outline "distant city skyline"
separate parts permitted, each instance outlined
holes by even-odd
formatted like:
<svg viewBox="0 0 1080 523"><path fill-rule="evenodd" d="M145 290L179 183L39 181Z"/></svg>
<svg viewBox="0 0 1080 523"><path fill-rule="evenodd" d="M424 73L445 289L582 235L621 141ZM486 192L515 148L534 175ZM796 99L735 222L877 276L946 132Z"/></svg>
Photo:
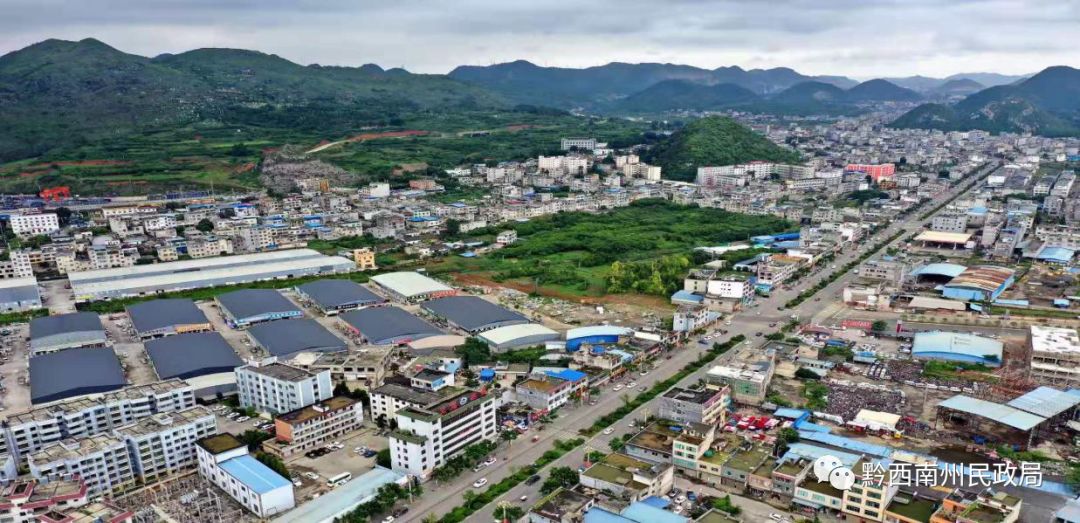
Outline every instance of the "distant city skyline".
<svg viewBox="0 0 1080 523"><path fill-rule="evenodd" d="M525 59L542 66L585 67L614 62L654 62L684 64L707 68L736 65L745 68L789 67L811 75L842 75L857 79L922 75L942 78L956 73L993 72L1012 75L1033 73L1052 65L1080 66L1072 39L1080 30L1080 1L1053 2L1042 0L963 0L942 5L934 0L834 0L826 2L803 0L744 1L728 0L674 0L660 4L643 0L576 2L553 0L541 3L469 0L450 3L326 0L319 3L283 0L169 0L149 2L134 0L91 0L79 3L59 0L4 0L0 31L0 55L49 38L73 40L94 37L125 52L149 56L207 47L242 48L272 53L297 63L356 66L371 63L423 73L447 73L457 65L483 65Z"/></svg>

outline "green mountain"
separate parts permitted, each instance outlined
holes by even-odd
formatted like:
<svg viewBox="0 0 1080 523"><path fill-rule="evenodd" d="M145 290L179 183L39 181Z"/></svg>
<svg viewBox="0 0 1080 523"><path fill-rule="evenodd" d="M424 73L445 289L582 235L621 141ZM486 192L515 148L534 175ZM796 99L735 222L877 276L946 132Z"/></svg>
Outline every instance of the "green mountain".
<svg viewBox="0 0 1080 523"><path fill-rule="evenodd" d="M848 90L845 94L846 100L850 102L894 102L917 101L923 98L917 92L902 87L882 79L874 79L859 84Z"/></svg>
<svg viewBox="0 0 1080 523"><path fill-rule="evenodd" d="M514 102L565 108L582 107L602 107L667 80L680 80L708 85L733 84L762 95L777 92L797 83L817 79L846 87L855 85L854 81L839 76L811 77L786 68L744 70L738 67L723 67L712 70L677 64L643 63L639 64L615 63L580 69L548 67L541 67L523 60L487 66L459 66L448 74L452 78L482 86L495 92Z"/></svg>
<svg viewBox="0 0 1080 523"><path fill-rule="evenodd" d="M1029 132L1049 136L1080 136L1080 70L1063 66L1052 67L1016 84L995 86L977 92L952 105L924 104L901 116L889 125L900 128L927 128L945 130L983 130L993 132Z"/></svg>
<svg viewBox="0 0 1080 523"><path fill-rule="evenodd" d="M698 110L718 109L759 99L755 93L745 88L732 84L705 85L684 80L666 80L657 83L612 104L611 109L618 112L641 113L652 113L683 109Z"/></svg>
<svg viewBox="0 0 1080 523"><path fill-rule="evenodd" d="M936 87L932 91L933 94L941 96L966 96L982 90L987 87L974 80L966 78L949 80Z"/></svg>
<svg viewBox="0 0 1080 523"><path fill-rule="evenodd" d="M0 134L0 161L33 156L55 148L77 146L103 137L118 136L151 128L209 120L241 125L283 126L292 129L316 129L328 132L353 129L423 110L505 106L503 99L482 89L438 75L417 75L369 66L359 68L302 66L273 55L251 51L227 49L203 49L152 58L123 53L95 39L76 41L48 40L0 57L0 122L6 130Z"/></svg>
<svg viewBox="0 0 1080 523"><path fill-rule="evenodd" d="M731 165L753 161L798 162L801 156L795 151L778 146L763 136L730 118L714 116L695 120L655 145L646 156L646 161L661 166L666 179L689 181L694 179L697 167Z"/></svg>

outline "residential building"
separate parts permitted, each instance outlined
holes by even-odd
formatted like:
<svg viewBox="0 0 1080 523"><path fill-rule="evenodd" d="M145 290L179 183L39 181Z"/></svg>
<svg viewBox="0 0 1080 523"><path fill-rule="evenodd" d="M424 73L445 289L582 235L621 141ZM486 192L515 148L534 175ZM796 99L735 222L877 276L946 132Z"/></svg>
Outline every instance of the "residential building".
<svg viewBox="0 0 1080 523"><path fill-rule="evenodd" d="M1043 384L1062 387L1080 387L1080 337L1075 329L1035 326L1030 326L1028 344L1031 350L1030 366L1032 379Z"/></svg>
<svg viewBox="0 0 1080 523"><path fill-rule="evenodd" d="M300 409L332 397L333 387L329 370L312 372L278 362L265 364L253 364L235 368L237 389L241 406L272 414L279 414Z"/></svg>
<svg viewBox="0 0 1080 523"><path fill-rule="evenodd" d="M92 495L106 494L112 491L134 487L136 475L132 466L127 446L123 440L115 436L102 434L88 437L67 439L53 443L29 455L27 459L30 475L46 484L51 480L77 475L87 483L88 492Z"/></svg>
<svg viewBox="0 0 1080 523"><path fill-rule="evenodd" d="M731 401L729 388L725 386L717 388L705 388L697 390L678 387L673 388L661 395L659 413L660 418L681 422L699 423L709 425L726 423L726 411Z"/></svg>
<svg viewBox="0 0 1080 523"><path fill-rule="evenodd" d="M878 182L885 178L892 178L895 174L895 165L891 163L885 164L849 164L843 169L847 172L856 172L864 174L871 177L874 182Z"/></svg>
<svg viewBox="0 0 1080 523"><path fill-rule="evenodd" d="M616 452L609 454L602 460L580 473L580 485L602 491L607 491L628 501L639 501L650 496L662 496L668 493L674 485L674 467L669 463L654 463L637 459L628 455Z"/></svg>
<svg viewBox="0 0 1080 523"><path fill-rule="evenodd" d="M1003 491L997 492L988 488L984 490L958 489L953 490L942 502L942 506L933 513L930 519L930 523L980 523L984 522L1005 523L1012 523L1019 520L1022 504L1022 499Z"/></svg>
<svg viewBox="0 0 1080 523"><path fill-rule="evenodd" d="M294 508L295 502L292 483L264 465L249 454L247 445L230 434L220 434L199 440L196 445L196 451L199 474L209 480L258 517L267 518Z"/></svg>
<svg viewBox="0 0 1080 523"><path fill-rule="evenodd" d="M361 402L345 396L336 396L278 416L275 420L275 438L262 443L266 451L283 459L321 446L325 443L360 429L363 421L363 411Z"/></svg>
<svg viewBox="0 0 1080 523"><path fill-rule="evenodd" d="M781 284L795 274L803 262L802 258L787 255L773 254L761 261L757 265L757 286L768 289Z"/></svg>
<svg viewBox="0 0 1080 523"><path fill-rule="evenodd" d="M562 138L560 148L565 151L573 149L592 151L592 150L597 148L597 141L593 138Z"/></svg>
<svg viewBox="0 0 1080 523"><path fill-rule="evenodd" d="M27 238L40 235L48 235L59 230L59 223L57 214L53 213L42 213L38 214L11 214L9 219L12 232L22 238Z"/></svg>
<svg viewBox="0 0 1080 523"><path fill-rule="evenodd" d="M30 278L34 276L33 271L33 265L29 253L25 250L13 250L8 252L8 260L4 261L0 261L0 279L15 279Z"/></svg>
<svg viewBox="0 0 1080 523"><path fill-rule="evenodd" d="M12 455L17 459L39 451L48 445L70 438L84 438L109 432L114 429L157 414L176 412L193 408L195 404L193 387L179 378L147 385L134 386L92 398L83 398L57 403L8 416L3 423L4 438Z"/></svg>
<svg viewBox="0 0 1080 523"><path fill-rule="evenodd" d="M881 460L864 456L860 458L852 468L856 478L855 484L843 492L843 513L865 521L883 521L885 509L889 505L899 489L899 485L892 482L889 470L892 463L889 459ZM864 470L869 470L876 467L883 472L883 481L876 481L864 474Z"/></svg>
<svg viewBox="0 0 1080 523"><path fill-rule="evenodd" d="M409 407L422 409L439 402L448 395L444 391L453 392L459 390L452 388L435 391L416 389L396 383L387 383L369 391L371 418L377 420L381 418L386 421L392 420L397 411Z"/></svg>
<svg viewBox="0 0 1080 523"><path fill-rule="evenodd" d="M723 365L714 366L706 373L707 387L718 388L726 387L730 390L731 398L734 402L756 405L761 404L765 399L766 391L771 380L775 367L774 362L770 359L751 362L742 362L727 366Z"/></svg>
<svg viewBox="0 0 1080 523"><path fill-rule="evenodd" d="M149 482L196 465L195 442L205 437L211 436L217 433L216 419L214 413L204 406L197 406L190 409L164 414L154 415L117 429L114 435L123 439L127 446L133 471L143 482Z"/></svg>
<svg viewBox="0 0 1080 523"><path fill-rule="evenodd" d="M552 411L564 405L572 398L581 398L585 396L588 382L587 375L579 371L566 369L558 372L537 373L528 379L518 384L515 389L518 400L539 411Z"/></svg>
<svg viewBox="0 0 1080 523"><path fill-rule="evenodd" d="M398 427L390 436L390 447L392 468L397 471L416 475L422 480L429 479L432 471L469 446L484 441L494 441L497 436L496 416L497 396L484 391L464 390L426 408L406 407L395 414Z"/></svg>
<svg viewBox="0 0 1080 523"><path fill-rule="evenodd" d="M352 250L352 257L356 264L358 270L362 271L378 269L377 268L374 251L370 248L361 248Z"/></svg>
<svg viewBox="0 0 1080 523"><path fill-rule="evenodd" d="M881 281L894 285L901 283L909 271L908 264L897 259L889 259L884 258L868 260L859 266L858 273L859 277L866 280Z"/></svg>
<svg viewBox="0 0 1080 523"><path fill-rule="evenodd" d="M964 213L939 213L932 218L931 226L932 231L963 233L967 230L968 218L968 214Z"/></svg>

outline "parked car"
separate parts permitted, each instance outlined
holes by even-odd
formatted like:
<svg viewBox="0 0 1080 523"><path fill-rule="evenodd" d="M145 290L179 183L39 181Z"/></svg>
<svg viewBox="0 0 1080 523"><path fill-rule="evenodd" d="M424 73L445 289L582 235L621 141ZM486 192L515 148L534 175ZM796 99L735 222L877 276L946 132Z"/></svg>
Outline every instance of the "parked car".
<svg viewBox="0 0 1080 523"><path fill-rule="evenodd" d="M488 480L485 478L481 478L479 479L473 483L473 487L476 488L480 488L487 484Z"/></svg>
<svg viewBox="0 0 1080 523"><path fill-rule="evenodd" d="M368 458L375 457L377 454L377 452L373 450L369 449L365 451L364 450L363 457Z"/></svg>
<svg viewBox="0 0 1080 523"><path fill-rule="evenodd" d="M615 430L611 427L607 427L609 428L604 429L603 434L605 435L609 435L613 433L614 431Z"/></svg>
<svg viewBox="0 0 1080 523"><path fill-rule="evenodd" d="M497 462L497 458L495 456L491 456L484 461L484 464L488 466L492 465Z"/></svg>
<svg viewBox="0 0 1080 523"><path fill-rule="evenodd" d="M539 481L540 481L541 477L538 475L533 475L526 479L524 484L528 485L532 485Z"/></svg>

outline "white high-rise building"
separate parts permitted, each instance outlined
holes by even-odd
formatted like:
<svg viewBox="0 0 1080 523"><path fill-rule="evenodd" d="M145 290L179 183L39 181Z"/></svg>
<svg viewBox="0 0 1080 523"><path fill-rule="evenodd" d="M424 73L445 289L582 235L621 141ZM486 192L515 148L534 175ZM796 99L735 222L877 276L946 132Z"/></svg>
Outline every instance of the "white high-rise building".
<svg viewBox="0 0 1080 523"><path fill-rule="evenodd" d="M86 482L89 494L103 494L117 488L133 485L135 481L135 475L126 444L122 439L111 435L101 434L85 438L69 439L54 443L28 456L29 473L44 484L51 480L77 475Z"/></svg>
<svg viewBox="0 0 1080 523"><path fill-rule="evenodd" d="M497 437L496 414L497 397L493 394L467 390L451 396L443 401L425 408L407 407L395 412L398 427L389 437L392 466L393 470L416 475L422 480L428 479L432 471L469 446L484 441L493 441Z"/></svg>
<svg viewBox="0 0 1080 523"><path fill-rule="evenodd" d="M280 414L297 410L330 398L333 391L329 369L315 373L281 363L274 362L269 364L241 366L235 369L237 388L241 405L272 414Z"/></svg>
<svg viewBox="0 0 1080 523"><path fill-rule="evenodd" d="M216 419L212 411L202 405L189 409L172 413L155 415L117 429L114 433L124 440L127 445L133 470L136 475L147 482L189 467L194 467L196 463L195 444L200 439L217 434Z"/></svg>
<svg viewBox="0 0 1080 523"><path fill-rule="evenodd" d="M59 230L59 223L57 215L53 213L42 213L40 214L14 214L10 216L10 221L12 232L21 237L29 237L39 235L46 235Z"/></svg>

